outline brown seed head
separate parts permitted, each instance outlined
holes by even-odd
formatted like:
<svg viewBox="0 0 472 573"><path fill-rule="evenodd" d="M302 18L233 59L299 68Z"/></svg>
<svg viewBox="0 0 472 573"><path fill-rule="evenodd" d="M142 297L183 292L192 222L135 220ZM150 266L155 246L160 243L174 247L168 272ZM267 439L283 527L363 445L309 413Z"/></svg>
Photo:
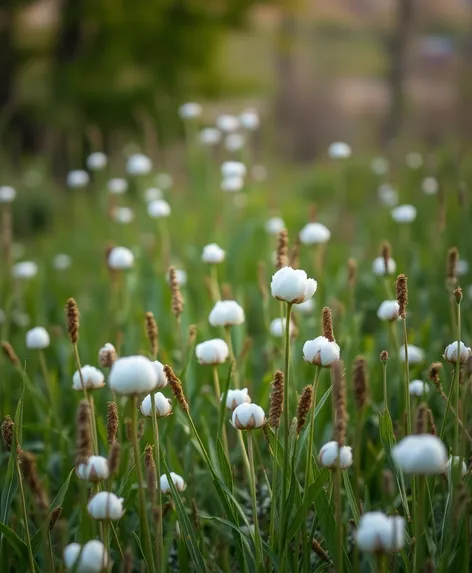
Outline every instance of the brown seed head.
<svg viewBox="0 0 472 573"><path fill-rule="evenodd" d="M388 264L391 257L391 248L390 243L386 241L382 243L381 248L381 257L383 258L385 270L385 274L388 275L390 274L389 269L389 264Z"/></svg>
<svg viewBox="0 0 472 573"><path fill-rule="evenodd" d="M138 441L143 437L145 428L145 424L144 419L140 419L138 423L137 431L137 435Z"/></svg>
<svg viewBox="0 0 472 573"><path fill-rule="evenodd" d="M1 430L3 442L5 447L6 451L10 452L12 447L14 428L14 422L8 414L4 419L1 426Z"/></svg>
<svg viewBox="0 0 472 573"><path fill-rule="evenodd" d="M322 314L323 336L331 342L335 342L333 328L332 313L330 307L324 307L322 310Z"/></svg>
<svg viewBox="0 0 472 573"><path fill-rule="evenodd" d="M179 403L181 407L184 412L189 413L189 407L185 397L181 382L174 372L170 366L166 365L164 367L164 371L167 377L168 382L171 387L173 393L175 397Z"/></svg>
<svg viewBox="0 0 472 573"><path fill-rule="evenodd" d="M51 531L56 523L60 518L62 515L63 509L60 505L52 510L49 521L49 531Z"/></svg>
<svg viewBox="0 0 472 573"><path fill-rule="evenodd" d="M67 328L70 341L75 345L78 341L79 335L79 331L80 319L79 310L76 302L74 298L69 298L66 304L66 308Z"/></svg>
<svg viewBox="0 0 472 573"><path fill-rule="evenodd" d="M183 299L178 282L175 268L171 266L168 270L172 299L172 310L173 314L177 317L183 312L184 307L184 303Z"/></svg>
<svg viewBox="0 0 472 573"><path fill-rule="evenodd" d="M258 271L258 285L263 301L266 302L269 300L269 295L267 287L266 270L265 263L259 260L257 269Z"/></svg>
<svg viewBox="0 0 472 573"><path fill-rule="evenodd" d="M389 360L389 356L388 351L384 350L380 352L380 361L384 363L385 363Z"/></svg>
<svg viewBox="0 0 472 573"><path fill-rule="evenodd" d="M115 402L109 401L107 404L107 442L109 446L112 446L115 442L119 424L118 408Z"/></svg>
<svg viewBox="0 0 472 573"><path fill-rule="evenodd" d="M49 503L47 495L39 478L37 470L36 459L34 455L30 452L26 452L20 449L19 454L19 459L23 476L34 495L37 504L41 511L45 511L49 508Z"/></svg>
<svg viewBox="0 0 472 573"><path fill-rule="evenodd" d="M415 429L415 434L425 434L427 429L427 412L428 408L426 403L421 403L418 407L416 414Z"/></svg>
<svg viewBox="0 0 472 573"><path fill-rule="evenodd" d="M1 344L4 353L10 362L16 367L20 367L21 363L12 346L8 341L2 341Z"/></svg>
<svg viewBox="0 0 472 573"><path fill-rule="evenodd" d="M100 350L99 355L99 363L102 368L111 368L116 360L117 358L117 354L116 350L113 345L107 344Z"/></svg>
<svg viewBox="0 0 472 573"><path fill-rule="evenodd" d="M286 229L282 229L278 235L278 239L276 253L276 269L279 270L287 265L288 261L288 233Z"/></svg>
<svg viewBox="0 0 472 573"><path fill-rule="evenodd" d="M313 393L313 389L311 385L306 385L303 390L300 399L298 403L297 412L297 434L301 434L300 433L306 422L307 415L311 408L312 404Z"/></svg>
<svg viewBox="0 0 472 573"><path fill-rule="evenodd" d="M457 304L460 304L462 300L463 296L463 293L461 287L456 287L453 292L453 295L455 300Z"/></svg>
<svg viewBox="0 0 472 573"><path fill-rule="evenodd" d="M348 262L348 285L351 289L355 287L357 276L357 263L355 259L349 257Z"/></svg>
<svg viewBox="0 0 472 573"><path fill-rule="evenodd" d="M278 370L274 373L274 378L272 384L272 390L270 398L269 418L268 423L270 427L277 428L279 427L283 410L284 388L284 375L282 371Z"/></svg>
<svg viewBox="0 0 472 573"><path fill-rule="evenodd" d="M434 417L431 409L429 407L427 410L427 416L430 432L433 435L437 435L437 429L435 423Z"/></svg>
<svg viewBox="0 0 472 573"><path fill-rule="evenodd" d="M448 284L452 289L456 285L457 279L457 265L459 258L459 253L457 247L452 247L448 250L447 259L447 280Z"/></svg>
<svg viewBox="0 0 472 573"><path fill-rule="evenodd" d="M360 410L367 404L368 384L367 361L363 356L357 356L354 362L352 374L354 393L356 405L356 409Z"/></svg>
<svg viewBox="0 0 472 573"><path fill-rule="evenodd" d="M148 493L152 506L156 505L155 504L156 498L156 492L157 476L153 453L153 445L147 444L144 451L144 464L146 476L146 480Z"/></svg>
<svg viewBox="0 0 472 573"><path fill-rule="evenodd" d="M152 312L147 312L145 316L145 324L147 336L150 343L151 354L154 359L157 358L158 352L158 327Z"/></svg>
<svg viewBox="0 0 472 573"><path fill-rule="evenodd" d="M290 254L290 258L289 262L290 266L294 269L298 269L300 262L300 257L301 243L299 235L298 234L293 244Z"/></svg>
<svg viewBox="0 0 472 573"><path fill-rule="evenodd" d="M118 473L120 464L121 456L121 447L119 441L114 441L111 447L108 458L108 463L110 475L115 475Z"/></svg>
<svg viewBox="0 0 472 573"><path fill-rule="evenodd" d="M429 369L429 379L435 384L436 388L443 399L447 399L442 385L440 379L440 372L442 368L442 363L436 362L437 363L432 363Z"/></svg>
<svg viewBox="0 0 472 573"><path fill-rule="evenodd" d="M132 424L132 422L130 418L126 418L124 422L125 426L125 431L127 439L130 443L133 439Z"/></svg>
<svg viewBox="0 0 472 573"><path fill-rule="evenodd" d="M348 417L346 407L346 389L342 362L338 360L331 365L332 372L333 400L336 417L335 426L335 442L336 440L341 448L345 445L345 441Z"/></svg>
<svg viewBox="0 0 472 573"><path fill-rule="evenodd" d="M91 414L89 402L85 399L80 402L77 412L76 423L76 465L87 463L88 458L92 455L91 423Z"/></svg>
<svg viewBox="0 0 472 573"><path fill-rule="evenodd" d="M397 278L396 285L396 296L399 307L398 315L403 319L407 318L406 317L406 310L408 302L408 293L407 278L404 274L400 274Z"/></svg>
<svg viewBox="0 0 472 573"><path fill-rule="evenodd" d="M188 339L187 344L190 349L193 345L196 339L197 335L197 325L193 324L189 326L188 333Z"/></svg>

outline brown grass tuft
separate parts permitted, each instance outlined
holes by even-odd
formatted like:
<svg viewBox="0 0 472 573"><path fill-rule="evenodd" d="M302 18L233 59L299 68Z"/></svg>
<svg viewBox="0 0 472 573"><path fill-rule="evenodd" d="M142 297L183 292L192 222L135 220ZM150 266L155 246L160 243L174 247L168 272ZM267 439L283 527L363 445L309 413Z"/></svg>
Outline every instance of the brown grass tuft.
<svg viewBox="0 0 472 573"><path fill-rule="evenodd" d="M313 539L312 544L312 548L313 550L320 559L325 562L329 562L330 560L328 552L322 548L319 542L315 539Z"/></svg>
<svg viewBox="0 0 472 573"><path fill-rule="evenodd" d="M288 233L286 229L282 229L278 235L278 239L276 253L276 269L279 270L284 267L288 265Z"/></svg>
<svg viewBox="0 0 472 573"><path fill-rule="evenodd" d="M61 518L63 510L62 506L58 506L53 509L50 516L49 523L48 527L50 532L53 529L57 521Z"/></svg>
<svg viewBox="0 0 472 573"><path fill-rule="evenodd" d="M448 250L447 259L447 270L446 268L448 286L452 289L454 288L457 282L457 265L459 258L459 253L457 247L453 246Z"/></svg>
<svg viewBox="0 0 472 573"><path fill-rule="evenodd" d="M368 397L368 384L367 361L363 356L357 356L353 364L352 376L353 382L354 395L357 409L360 410L366 405Z"/></svg>
<svg viewBox="0 0 472 573"><path fill-rule="evenodd" d="M396 283L396 296L399 307L398 315L405 320L407 311L406 310L408 302L408 287L407 283L408 279L404 274L400 274L397 278Z"/></svg>
<svg viewBox="0 0 472 573"><path fill-rule="evenodd" d="M387 362L389 360L389 356L388 351L384 350L380 352L380 361L383 362Z"/></svg>
<svg viewBox="0 0 472 573"><path fill-rule="evenodd" d="M349 257L347 265L348 271L348 285L351 290L355 286L357 278L357 263L355 259Z"/></svg>
<svg viewBox="0 0 472 573"><path fill-rule="evenodd" d="M389 242L386 241L382 243L381 248L381 258L382 256L384 262L385 274L388 275L390 274L389 269L388 263L391 257L391 247Z"/></svg>
<svg viewBox="0 0 472 573"><path fill-rule="evenodd" d="M48 496L39 478L37 470L36 459L32 453L21 450L19 452L19 459L23 475L35 498L36 503L41 511L47 511L49 504Z"/></svg>
<svg viewBox="0 0 472 573"><path fill-rule="evenodd" d="M4 419L1 426L1 430L3 442L5 447L6 451L10 452L12 447L14 430L14 422L8 414Z"/></svg>
<svg viewBox="0 0 472 573"><path fill-rule="evenodd" d="M427 408L427 416L430 432L433 435L437 435L437 429L432 411L430 408Z"/></svg>
<svg viewBox="0 0 472 573"><path fill-rule="evenodd" d="M183 312L184 307L184 303L183 299L178 282L175 268L171 266L168 270L171 291L172 305L172 310L173 314L177 317Z"/></svg>
<svg viewBox="0 0 472 573"><path fill-rule="evenodd" d="M156 498L157 476L156 468L154 460L153 449L153 445L147 444L144 451L144 465L145 469L148 494L152 506L156 505L155 504Z"/></svg>
<svg viewBox="0 0 472 573"><path fill-rule="evenodd" d="M348 417L346 406L346 389L342 362L338 360L332 364L331 368L332 372L333 400L336 417L335 424L335 441L337 441L340 447L345 446L345 441Z"/></svg>
<svg viewBox="0 0 472 573"><path fill-rule="evenodd" d="M108 458L108 463L110 475L115 475L118 473L120 464L121 456L121 447L119 441L114 441L111 447Z"/></svg>
<svg viewBox="0 0 472 573"><path fill-rule="evenodd" d="M76 465L83 463L87 463L88 458L92 455L91 421L91 414L89 402L83 398L79 404L76 421Z"/></svg>
<svg viewBox="0 0 472 573"><path fill-rule="evenodd" d="M421 403L418 407L416 414L415 429L415 434L425 434L427 430L427 412L428 408L426 403Z"/></svg>
<svg viewBox="0 0 472 573"><path fill-rule="evenodd" d="M301 434L300 433L306 422L307 416L312 406L313 396L313 387L310 385L306 385L303 390L300 399L298 403L297 412L297 434Z"/></svg>
<svg viewBox="0 0 472 573"><path fill-rule="evenodd" d="M270 398L269 418L268 421L269 427L278 428L280 424L280 420L283 412L284 388L284 375L282 371L278 370L274 373L274 378L272 384L272 390Z"/></svg>
<svg viewBox="0 0 472 573"><path fill-rule="evenodd" d="M335 341L333 329L332 313L330 307L324 307L322 310L322 314L323 336L326 337L329 341L333 342Z"/></svg>
<svg viewBox="0 0 472 573"><path fill-rule="evenodd" d="M156 321L152 312L147 312L145 315L145 322L146 332L149 342L150 342L151 354L154 359L156 359L158 354L158 327Z"/></svg>
<svg viewBox="0 0 472 573"><path fill-rule="evenodd" d="M2 341L1 344L4 353L10 362L16 367L20 367L21 364L19 359L12 346L8 341Z"/></svg>
<svg viewBox="0 0 472 573"><path fill-rule="evenodd" d="M116 439L117 431L118 433L119 421L118 408L115 402L109 401L107 404L107 442L109 446L113 445Z"/></svg>
<svg viewBox="0 0 472 573"><path fill-rule="evenodd" d="M66 308L67 328L70 341L75 345L78 341L79 336L80 316L79 310L76 302L74 298L69 298L66 304Z"/></svg>
<svg viewBox="0 0 472 573"><path fill-rule="evenodd" d="M185 397L181 382L175 374L173 370L170 366L166 365L164 367L164 371L167 377L170 386L175 397L179 403L181 407L184 412L189 413L189 407Z"/></svg>

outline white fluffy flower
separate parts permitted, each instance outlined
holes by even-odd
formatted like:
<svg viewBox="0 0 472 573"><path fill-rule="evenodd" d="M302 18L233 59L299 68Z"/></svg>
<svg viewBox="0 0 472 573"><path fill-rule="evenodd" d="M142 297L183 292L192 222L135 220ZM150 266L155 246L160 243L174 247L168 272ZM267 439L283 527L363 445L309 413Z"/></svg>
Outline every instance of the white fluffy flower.
<svg viewBox="0 0 472 573"><path fill-rule="evenodd" d="M81 369L76 371L73 376L73 389L79 391L83 391L82 380L86 389L90 390L99 389L105 385L103 373L95 367L88 365L84 365Z"/></svg>
<svg viewBox="0 0 472 573"><path fill-rule="evenodd" d="M97 540L91 540L82 547L77 543L71 543L65 547L63 557L66 568L69 572L80 573L101 573L104 567L107 569L110 561L109 555L101 541Z"/></svg>
<svg viewBox="0 0 472 573"><path fill-rule="evenodd" d="M223 262L225 258L225 251L215 243L210 243L204 247L202 255L202 261L209 264L217 264Z"/></svg>
<svg viewBox="0 0 472 573"><path fill-rule="evenodd" d="M315 339L306 341L302 349L304 360L318 366L329 367L340 358L340 346L334 341L329 341L325 336L319 336Z"/></svg>
<svg viewBox="0 0 472 573"><path fill-rule="evenodd" d="M230 326L242 324L245 319L244 309L234 300L225 300L223 301L217 301L210 313L209 318L209 323L213 326Z"/></svg>
<svg viewBox="0 0 472 573"><path fill-rule="evenodd" d="M132 267L134 263L134 256L131 250L125 247L119 247L114 247L110 252L108 258L108 264L110 269L117 270L121 270L128 269Z"/></svg>
<svg viewBox="0 0 472 573"><path fill-rule="evenodd" d="M219 130L225 133L230 133L238 130L240 126L240 121L238 117L231 115L227 114L223 114L218 116L216 120L216 125Z"/></svg>
<svg viewBox="0 0 472 573"><path fill-rule="evenodd" d="M330 441L321 448L319 455L320 462L324 467L331 468L335 468L338 463L338 457L339 459L339 464L341 469L345 469L351 466L353 462L352 450L351 447L343 446L340 449L337 441Z"/></svg>
<svg viewBox="0 0 472 573"><path fill-rule="evenodd" d="M89 515L96 520L117 520L121 518L124 512L123 505L124 498L118 498L114 493L102 491L95 494L88 503L87 507Z"/></svg>
<svg viewBox="0 0 472 573"><path fill-rule="evenodd" d="M164 366L161 362L156 360L156 361L151 362L156 372L157 378L157 383L155 387L155 389L160 389L166 387L168 384L168 380L164 370Z"/></svg>
<svg viewBox="0 0 472 573"><path fill-rule="evenodd" d="M314 223L309 223L303 227L299 234L300 242L307 245L319 244L323 244L329 241L331 234L328 228L324 225L320 223L312 222Z"/></svg>
<svg viewBox="0 0 472 573"><path fill-rule="evenodd" d="M412 344L407 344L408 356L408 360L409 364L419 364L423 362L425 357L425 353L424 350ZM405 348L403 344L400 348L400 352L399 356L401 361L405 361Z"/></svg>
<svg viewBox="0 0 472 573"><path fill-rule="evenodd" d="M454 471L458 469L459 465L461 473L461 478L463 478L467 472L467 466L464 460L459 456L451 456L448 460L446 466L446 470L445 472L450 482L453 479Z"/></svg>
<svg viewBox="0 0 472 573"><path fill-rule="evenodd" d="M429 385L425 382L421 380L417 379L418 380L414 380L409 383L409 392L411 396L418 396L420 397L429 392Z"/></svg>
<svg viewBox="0 0 472 573"><path fill-rule="evenodd" d="M229 355L229 349L227 343L223 340L219 338L208 340L197 345L195 350L197 358L200 364L213 365L225 363Z"/></svg>
<svg viewBox="0 0 472 573"><path fill-rule="evenodd" d="M247 170L245 164L241 162L235 161L226 161L221 166L221 174L223 178L232 177L238 177L243 178L246 174Z"/></svg>
<svg viewBox="0 0 472 573"><path fill-rule="evenodd" d="M155 218L162 218L170 216L171 212L171 208L169 204L165 200L161 199L157 199L152 201L148 203L148 213L150 217Z"/></svg>
<svg viewBox="0 0 472 573"><path fill-rule="evenodd" d="M422 182L422 190L424 194L429 195L433 195L437 193L439 188L439 185L437 180L433 177L426 177Z"/></svg>
<svg viewBox="0 0 472 573"><path fill-rule="evenodd" d="M396 261L392 258L387 259L387 268L386 270L385 262L383 257L377 257L372 264L372 270L374 274L379 275L389 275L395 273L396 267Z"/></svg>
<svg viewBox="0 0 472 573"><path fill-rule="evenodd" d="M397 190L389 183L383 183L378 187L377 194L380 203L385 206L390 207L394 207L398 204L399 198Z"/></svg>
<svg viewBox="0 0 472 573"><path fill-rule="evenodd" d="M388 172L389 168L389 163L387 159L383 157L376 157L372 159L370 166L372 172L379 176L384 175Z"/></svg>
<svg viewBox="0 0 472 573"><path fill-rule="evenodd" d="M173 472L170 472L171 479L177 491L181 492L185 490L186 486L184 479L179 475ZM160 488L162 493L167 494L171 493L171 487L166 473L160 476Z"/></svg>
<svg viewBox="0 0 472 573"><path fill-rule="evenodd" d="M250 430L262 427L266 421L264 410L258 405L250 403L242 403L233 410L232 419L232 423L234 427L240 430Z"/></svg>
<svg viewBox="0 0 472 573"><path fill-rule="evenodd" d="M179 269L175 268L175 275L176 281L179 286L185 286L187 282L188 278L186 271ZM170 286L170 275L171 274L167 273L166 278L167 281Z"/></svg>
<svg viewBox="0 0 472 573"><path fill-rule="evenodd" d="M237 133L231 133L225 137L224 143L225 149L230 152L234 152L239 151L244 147L245 143L245 138L243 134Z"/></svg>
<svg viewBox="0 0 472 573"><path fill-rule="evenodd" d="M172 412L172 405L171 400L167 399L161 392L154 393L154 410L152 407L152 398L153 394L149 394L145 397L140 406L141 412L144 416L148 417L152 417L152 411L153 409L157 418L169 416Z"/></svg>
<svg viewBox="0 0 472 573"><path fill-rule="evenodd" d="M113 217L114 221L120 224L128 224L132 222L134 218L134 212L130 207L122 206L123 207L118 207L114 210Z"/></svg>
<svg viewBox="0 0 472 573"><path fill-rule="evenodd" d="M38 326L26 332L26 345L28 349L40 350L48 347L50 343L50 338L48 333L46 329L42 326Z"/></svg>
<svg viewBox="0 0 472 573"><path fill-rule="evenodd" d="M306 271L299 269L294 269L288 266L280 269L273 275L271 283L271 290L272 296L279 300L289 303L293 303L297 304L305 301L313 296L317 289L317 281L307 277Z"/></svg>
<svg viewBox="0 0 472 573"><path fill-rule="evenodd" d="M286 322L286 318L276 318L271 321L269 329L271 336L278 338L282 338L285 334ZM292 337L296 331L296 327L292 321L290 321L289 328L289 335Z"/></svg>
<svg viewBox="0 0 472 573"><path fill-rule="evenodd" d="M109 466L107 458L100 456L90 456L87 460L87 462L79 464L76 469L76 473L80 480L96 483L109 478Z"/></svg>
<svg viewBox="0 0 472 573"><path fill-rule="evenodd" d="M195 119L201 116L202 111L202 107L199 103L193 102L188 102L180 106L179 110L179 114L182 119Z"/></svg>
<svg viewBox="0 0 472 573"><path fill-rule="evenodd" d="M403 472L410 474L421 475L429 475L440 474L444 472L447 461L447 451L443 443L438 437L428 434L421 434L417 435L410 435L401 440L397 445L392 448L392 455L393 459Z"/></svg>
<svg viewBox="0 0 472 573"><path fill-rule="evenodd" d="M72 260L70 256L67 254L62 253L55 255L53 259L53 267L57 270L64 270L68 269L71 265L72 264Z"/></svg>
<svg viewBox="0 0 472 573"><path fill-rule="evenodd" d="M314 309L315 305L313 298L311 298L301 303L295 304L294 303L293 309L303 314L307 315L312 313Z"/></svg>
<svg viewBox="0 0 472 573"><path fill-rule="evenodd" d="M250 131L254 131L258 129L260 122L259 116L256 110L248 108L250 109L243 110L239 117L242 127Z"/></svg>
<svg viewBox="0 0 472 573"><path fill-rule="evenodd" d="M398 223L409 223L413 222L416 218L417 212L416 208L412 205L408 204L404 204L397 207L392 210L391 215L394 221Z"/></svg>
<svg viewBox="0 0 472 573"><path fill-rule="evenodd" d="M421 154L417 152L411 152L406 155L405 160L406 163L409 168L414 169L419 169L423 164L423 158Z"/></svg>
<svg viewBox="0 0 472 573"><path fill-rule="evenodd" d="M105 168L107 164L107 157L105 153L101 152L92 152L87 159L87 167L92 171L97 171L101 170Z"/></svg>
<svg viewBox="0 0 472 573"><path fill-rule="evenodd" d="M453 364L457 363L458 353L458 342L453 342L447 346L444 352L443 356L445 360ZM470 347L466 347L464 343L461 340L459 343L459 360L461 364L466 363L469 358L472 354L472 350Z"/></svg>
<svg viewBox="0 0 472 573"><path fill-rule="evenodd" d="M9 186L0 186L0 203L10 203L14 201L16 197L16 191L13 187Z"/></svg>
<svg viewBox="0 0 472 573"><path fill-rule="evenodd" d="M127 191L128 187L128 182L123 178L113 178L108 181L107 185L109 193L119 195L123 194Z"/></svg>
<svg viewBox="0 0 472 573"><path fill-rule="evenodd" d="M143 175L149 174L152 169L152 162L150 158L145 155L140 153L137 153L130 156L127 161L126 168L127 173L134 176Z"/></svg>
<svg viewBox="0 0 472 573"><path fill-rule="evenodd" d="M397 300L384 300L380 305L377 311L377 315L380 320L387 321L394 321L399 319L399 305Z"/></svg>
<svg viewBox="0 0 472 573"><path fill-rule="evenodd" d="M37 275L38 271L38 267L36 263L31 261L23 261L14 264L11 271L14 278L19 279L27 279L32 278Z"/></svg>
<svg viewBox="0 0 472 573"><path fill-rule="evenodd" d="M220 142L221 138L221 132L216 128L208 127L201 130L199 134L199 139L202 144L209 146L216 145Z"/></svg>
<svg viewBox="0 0 472 573"><path fill-rule="evenodd" d="M170 174L165 172L161 172L156 175L155 180L156 185L161 189L166 190L170 189L172 187L173 183L173 178Z"/></svg>
<svg viewBox="0 0 472 573"><path fill-rule="evenodd" d="M278 217L273 217L269 219L268 219L265 224L265 229L268 234L276 235L285 228L285 224L282 218Z"/></svg>
<svg viewBox="0 0 472 573"><path fill-rule="evenodd" d="M162 199L163 195L162 190L156 187L152 187L145 190L144 195L144 199L147 204L149 204L152 202Z"/></svg>
<svg viewBox="0 0 472 573"><path fill-rule="evenodd" d="M88 185L90 180L89 174L83 170L73 170L68 173L66 181L68 187L73 188L82 188Z"/></svg>
<svg viewBox="0 0 472 573"><path fill-rule="evenodd" d="M225 404L227 409L232 411L240 405L246 403L251 403L251 399L248 393L248 388L239 389L233 390L229 389L227 393L226 400Z"/></svg>
<svg viewBox="0 0 472 573"><path fill-rule="evenodd" d="M114 345L110 343L106 343L99 351L98 356L98 360L101 367L110 367L117 358L117 354L116 349Z"/></svg>
<svg viewBox="0 0 472 573"><path fill-rule="evenodd" d="M118 358L112 366L109 377L109 385L111 389L119 394L126 395L130 395L147 394L155 389L158 382L158 376L156 368L148 358L138 355Z"/></svg>
<svg viewBox="0 0 472 573"><path fill-rule="evenodd" d="M329 156L333 159L342 159L349 158L352 152L351 148L347 143L341 142L334 142L329 146L328 151Z"/></svg>
<svg viewBox="0 0 472 573"><path fill-rule="evenodd" d="M229 177L224 177L221 183L221 187L222 191L232 193L236 193L242 190L244 186L244 178L239 176L227 176Z"/></svg>
<svg viewBox="0 0 472 573"><path fill-rule="evenodd" d="M388 553L401 551L404 545L404 538L405 522L404 518L396 516L388 516L380 512L366 512L361 516L355 536L357 545L361 551L376 553L381 552Z"/></svg>

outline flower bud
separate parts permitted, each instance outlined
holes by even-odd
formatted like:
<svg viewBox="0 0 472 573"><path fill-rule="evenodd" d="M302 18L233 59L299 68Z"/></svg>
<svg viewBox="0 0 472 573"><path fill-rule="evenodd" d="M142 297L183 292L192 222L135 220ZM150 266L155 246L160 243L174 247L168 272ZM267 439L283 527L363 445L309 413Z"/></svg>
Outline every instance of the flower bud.
<svg viewBox="0 0 472 573"><path fill-rule="evenodd" d="M338 463L338 457L339 459L339 464L341 469L345 469L351 466L353 462L352 450L351 447L343 446L340 449L337 441L330 441L321 448L319 455L320 463L325 467L332 469L336 467Z"/></svg>
<svg viewBox="0 0 472 573"><path fill-rule="evenodd" d="M209 323L213 326L232 326L242 324L245 319L244 311L240 305L234 300L217 301L209 316Z"/></svg>
<svg viewBox="0 0 472 573"><path fill-rule="evenodd" d="M380 320L387 321L394 321L399 319L399 305L397 300L387 300L382 302L377 311L377 315Z"/></svg>
<svg viewBox="0 0 472 573"><path fill-rule="evenodd" d="M320 223L312 222L305 225L300 232L299 236L301 243L306 245L323 244L328 242L331 236L331 232L327 227Z"/></svg>
<svg viewBox="0 0 472 573"><path fill-rule="evenodd" d="M303 354L304 360L318 366L329 367L340 358L340 346L334 341L329 341L325 336L320 336L312 340L306 341L303 347Z"/></svg>
<svg viewBox="0 0 472 573"><path fill-rule="evenodd" d="M169 472L173 483L178 492L181 492L185 490L186 486L184 479L179 475L173 472ZM168 494L172 492L167 475L164 474L160 476L160 489L163 494Z"/></svg>
<svg viewBox="0 0 472 573"><path fill-rule="evenodd" d="M417 475L429 475L440 474L444 472L448 458L446 449L442 441L435 436L429 434L409 435L399 442L392 450L392 455L393 459L397 465L405 473Z"/></svg>
<svg viewBox="0 0 472 573"><path fill-rule="evenodd" d="M296 304L304 302L313 296L317 289L317 281L307 277L306 271L299 269L293 269L290 267L283 267L272 276L271 287L272 296L279 300L292 304Z"/></svg>
<svg viewBox="0 0 472 573"><path fill-rule="evenodd" d="M101 573L104 567L107 568L110 561L109 555L101 541L97 540L91 540L82 547L77 543L72 543L66 546L64 550L64 561L67 571L77 573Z"/></svg>
<svg viewBox="0 0 472 573"><path fill-rule="evenodd" d="M458 342L453 342L447 346L444 352L443 356L445 360L453 364L456 364L458 356ZM461 340L459 343L459 360L460 364L466 363L468 359L472 354L472 350L470 347L466 347L464 343Z"/></svg>
<svg viewBox="0 0 472 573"><path fill-rule="evenodd" d="M172 414L172 404L170 400L165 397L162 393L158 392L154 394L154 401L156 417L166 417ZM152 417L152 398L153 394L148 394L144 399L141 404L140 408L143 415L148 417Z"/></svg>
<svg viewBox="0 0 472 573"><path fill-rule="evenodd" d="M38 326L28 331L26 335L26 345L28 349L41 350L46 348L49 346L50 342L49 334L44 327Z"/></svg>
<svg viewBox="0 0 472 573"><path fill-rule="evenodd" d="M84 365L81 369L76 371L73 376L73 389L81 392L84 388L90 390L94 390L102 387L105 385L103 373L95 367L88 365Z"/></svg>
<svg viewBox="0 0 472 573"><path fill-rule="evenodd" d="M119 394L126 395L135 395L148 393L154 390L158 383L158 375L156 367L148 358L138 355L118 358L113 365L109 377L109 385L111 389Z"/></svg>
<svg viewBox="0 0 472 573"><path fill-rule="evenodd" d="M82 480L94 483L98 483L100 481L108 479L109 475L109 467L107 458L100 456L90 456L85 463L81 463L77 466L76 471L77 476Z"/></svg>
<svg viewBox="0 0 472 573"><path fill-rule="evenodd" d="M240 405L246 403L251 403L251 399L248 393L248 388L242 388L244 389L228 390L226 398L226 408L232 411Z"/></svg>
<svg viewBox="0 0 472 573"><path fill-rule="evenodd" d="M250 403L243 403L235 408L232 415L232 423L234 427L240 430L250 430L262 427L266 421L264 410L258 405Z"/></svg>
<svg viewBox="0 0 472 573"><path fill-rule="evenodd" d="M121 518L124 512L123 505L123 498L118 498L114 493L103 491L94 495L89 502L87 508L91 517L97 520L117 520Z"/></svg>
<svg viewBox="0 0 472 573"><path fill-rule="evenodd" d="M390 517L380 512L367 512L361 516L358 528L355 536L357 545L361 551L376 553L380 552L387 553L401 551L404 545L404 536L405 522L404 518L395 516Z"/></svg>
<svg viewBox="0 0 472 573"><path fill-rule="evenodd" d="M115 270L123 270L128 269L132 267L134 263L134 256L131 250L127 248L121 246L112 248L108 256L108 265L110 269Z"/></svg>
<svg viewBox="0 0 472 573"><path fill-rule="evenodd" d="M218 338L216 339L212 339L201 343L197 345L195 350L197 359L199 360L200 364L215 365L224 363L227 359L229 355L229 349L227 343L223 340Z"/></svg>

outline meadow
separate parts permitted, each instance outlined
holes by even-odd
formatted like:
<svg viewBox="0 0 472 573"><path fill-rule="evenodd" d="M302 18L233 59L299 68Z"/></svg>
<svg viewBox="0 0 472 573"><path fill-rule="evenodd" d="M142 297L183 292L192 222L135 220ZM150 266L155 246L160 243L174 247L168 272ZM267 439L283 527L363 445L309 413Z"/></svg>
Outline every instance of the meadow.
<svg viewBox="0 0 472 573"><path fill-rule="evenodd" d="M71 165L67 178L58 186L46 169L8 171L0 189L3 261L0 324L3 353L0 359L2 427L0 525L0 560L2 571L79 573L161 571L285 572L470 571L470 446L471 332L469 158L451 144L439 149L398 151L388 159L341 143L333 144L313 167L301 169L265 155L258 139L259 117L254 110L215 119L218 128L202 129L199 105L188 104L180 109L186 140L178 166L169 172L138 149L127 148L113 158L95 151L83 165ZM47 229L21 238L30 197L53 196Z"/></svg>

